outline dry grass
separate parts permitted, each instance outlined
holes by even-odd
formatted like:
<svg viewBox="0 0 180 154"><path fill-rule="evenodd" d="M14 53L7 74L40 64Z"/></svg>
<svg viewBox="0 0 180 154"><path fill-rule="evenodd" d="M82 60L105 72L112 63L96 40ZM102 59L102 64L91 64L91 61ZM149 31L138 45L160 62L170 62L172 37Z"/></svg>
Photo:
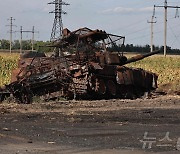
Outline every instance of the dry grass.
<svg viewBox="0 0 180 154"><path fill-rule="evenodd" d="M0 53L0 86L7 84L10 82L11 75L11 71L15 68L17 67L17 61L19 57L19 54L14 54L16 53L11 54L7 53Z"/></svg>
<svg viewBox="0 0 180 154"><path fill-rule="evenodd" d="M156 55L134 63L128 64L128 66L136 67L145 69L146 70L151 71L159 75L159 79L158 82L160 86L162 85L169 84L167 85L171 84L171 89L172 87L175 91L176 90L180 91L180 56L168 56L165 58L164 56L158 55Z"/></svg>

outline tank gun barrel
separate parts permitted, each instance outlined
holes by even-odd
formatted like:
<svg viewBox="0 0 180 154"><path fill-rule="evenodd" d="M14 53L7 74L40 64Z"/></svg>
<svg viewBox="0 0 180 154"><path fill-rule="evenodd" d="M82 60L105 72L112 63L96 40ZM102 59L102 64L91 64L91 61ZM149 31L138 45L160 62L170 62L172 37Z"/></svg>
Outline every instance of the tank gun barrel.
<svg viewBox="0 0 180 154"><path fill-rule="evenodd" d="M160 53L160 50L159 50L157 51L156 51L144 54L141 54L128 59L125 64L127 64L138 61L150 56Z"/></svg>

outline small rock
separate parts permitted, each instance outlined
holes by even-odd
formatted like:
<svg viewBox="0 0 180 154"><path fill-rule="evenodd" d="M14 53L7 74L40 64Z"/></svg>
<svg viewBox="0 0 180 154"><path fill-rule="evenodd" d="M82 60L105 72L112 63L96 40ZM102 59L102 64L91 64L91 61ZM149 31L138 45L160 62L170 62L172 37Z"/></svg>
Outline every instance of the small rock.
<svg viewBox="0 0 180 154"><path fill-rule="evenodd" d="M6 131L12 131L8 128L4 128L1 130Z"/></svg>
<svg viewBox="0 0 180 154"><path fill-rule="evenodd" d="M14 120L11 122L18 122L18 120Z"/></svg>
<svg viewBox="0 0 180 154"><path fill-rule="evenodd" d="M55 144L55 142L48 142L48 144Z"/></svg>

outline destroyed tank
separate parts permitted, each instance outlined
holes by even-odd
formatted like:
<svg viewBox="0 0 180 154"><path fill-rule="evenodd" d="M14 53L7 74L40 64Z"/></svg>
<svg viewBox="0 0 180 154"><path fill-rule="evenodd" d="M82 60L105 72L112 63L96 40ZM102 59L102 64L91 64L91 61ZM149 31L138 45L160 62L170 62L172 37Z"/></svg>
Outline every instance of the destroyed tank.
<svg viewBox="0 0 180 154"><path fill-rule="evenodd" d="M129 59L123 55L123 46L125 41L125 37L106 33L105 31L99 30L92 30L88 28L82 28L72 32L67 29L63 29L63 35L62 39L57 40L48 46L55 50L55 54L50 57L48 57L43 54L32 52L26 53L22 55L18 63L18 68L12 72L12 76L11 83L5 87L2 91L8 95L11 94L21 103L31 103L33 96L38 96L65 97L69 99L98 99L121 98L134 98L142 96L145 92L149 92L157 88L157 82L158 76L154 73L138 68L131 68L124 65L140 60L146 57L159 53L158 51L136 56ZM3 94L0 95L4 98Z"/></svg>

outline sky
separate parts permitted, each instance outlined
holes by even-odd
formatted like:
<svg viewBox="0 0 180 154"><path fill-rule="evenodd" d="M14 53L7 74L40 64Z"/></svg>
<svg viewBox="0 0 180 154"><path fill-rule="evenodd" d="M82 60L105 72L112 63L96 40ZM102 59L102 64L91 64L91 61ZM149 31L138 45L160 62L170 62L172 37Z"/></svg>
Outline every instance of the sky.
<svg viewBox="0 0 180 154"><path fill-rule="evenodd" d="M126 38L126 44L145 45L150 43L150 25L146 21L150 21L153 13L153 5L164 5L164 0L63 0L70 4L70 6L64 6L63 10L67 12L67 15L63 15L63 22L64 28L67 28L72 31L77 29L81 27L88 27L92 29L101 29L107 32L127 37ZM50 40L50 37L54 19L54 14L49 14L50 11L54 10L54 6L46 4L52 0L0 0L0 39L9 39L9 27L5 25L9 25L9 20L6 20L11 17L15 18L13 30L16 31L20 31L20 26L23 26L23 30L32 30L32 27L35 26L35 30L40 32L35 35L35 40ZM177 48L180 49L180 18L175 18L176 9L168 9L168 39L167 44L173 48ZM156 8L155 15L157 23L154 26L154 45L163 45L164 22L163 24L164 16L164 8ZM168 5L180 6L180 0L168 0ZM29 33L23 33L23 40L31 39L32 35ZM19 32L13 33L13 39L19 39L20 37Z"/></svg>

